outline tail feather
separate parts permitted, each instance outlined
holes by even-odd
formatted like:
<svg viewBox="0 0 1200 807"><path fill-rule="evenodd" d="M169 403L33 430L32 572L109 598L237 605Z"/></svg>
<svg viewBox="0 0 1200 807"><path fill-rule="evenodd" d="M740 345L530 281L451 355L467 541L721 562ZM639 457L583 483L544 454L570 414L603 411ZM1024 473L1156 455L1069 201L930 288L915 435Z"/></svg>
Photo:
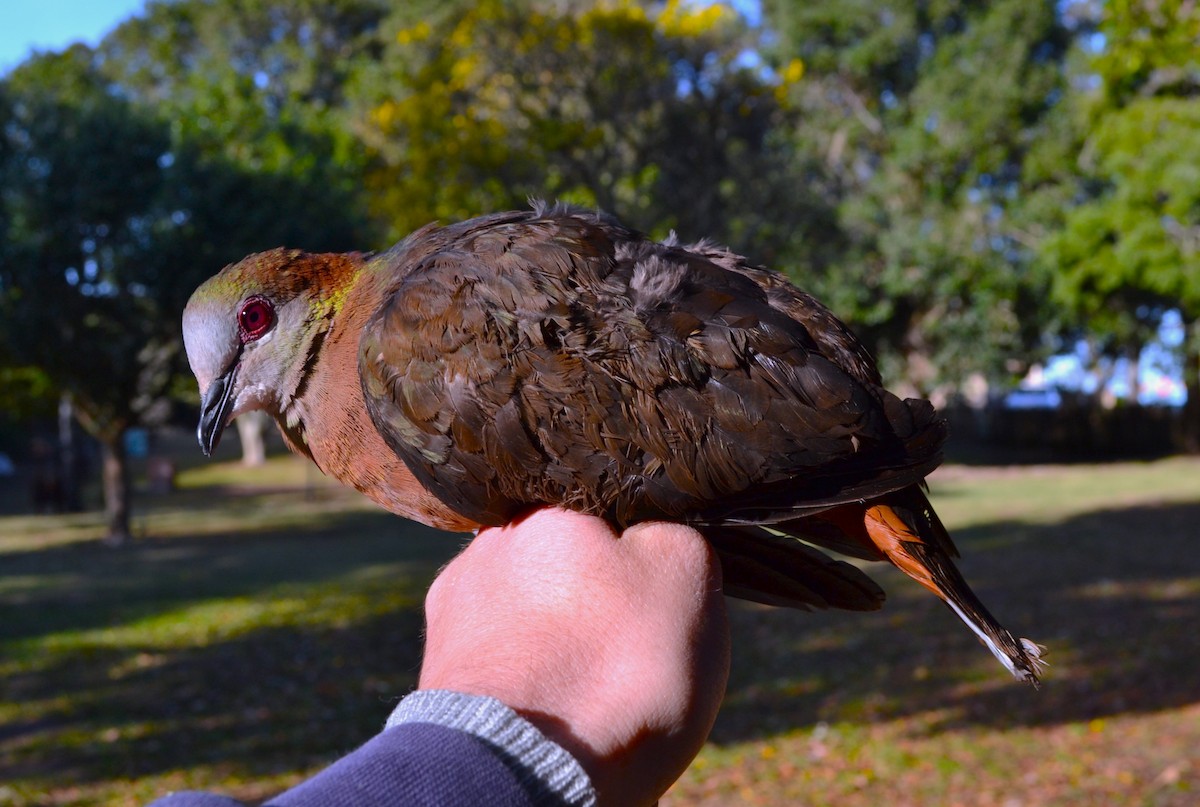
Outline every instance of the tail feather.
<svg viewBox="0 0 1200 807"><path fill-rule="evenodd" d="M1013 675L1036 686L1045 663L1042 659L1043 648L1028 639L1017 639L994 618L971 589L952 561L958 551L922 491L915 486L868 505L864 520L866 530L873 542L892 563L944 601Z"/></svg>
<svg viewBox="0 0 1200 807"><path fill-rule="evenodd" d="M814 515L773 524L770 528L811 544L857 559L871 561L886 561L886 557L870 538L864 523L864 506L861 502L829 509Z"/></svg>
<svg viewBox="0 0 1200 807"><path fill-rule="evenodd" d="M764 604L808 610L831 608L865 611L880 609L885 597L881 588L852 564L833 559L793 538L777 535L758 528L703 527L703 533L717 552L722 562L725 594Z"/></svg>
<svg viewBox="0 0 1200 807"><path fill-rule="evenodd" d="M767 604L806 609L831 607L865 611L880 607L883 592L854 566L830 559L806 543L864 560L888 560L942 600L1015 677L1038 687L1044 648L1025 638L1017 639L997 621L975 595L953 562L959 551L918 484L864 502L845 504L770 525L770 532L757 527L701 527L722 558L727 594Z"/></svg>

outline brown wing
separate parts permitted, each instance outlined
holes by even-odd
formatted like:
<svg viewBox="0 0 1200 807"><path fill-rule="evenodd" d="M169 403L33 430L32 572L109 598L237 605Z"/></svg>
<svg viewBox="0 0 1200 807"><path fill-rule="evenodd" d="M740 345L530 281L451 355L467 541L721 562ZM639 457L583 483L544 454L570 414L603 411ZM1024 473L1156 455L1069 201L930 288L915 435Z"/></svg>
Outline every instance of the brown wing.
<svg viewBox="0 0 1200 807"><path fill-rule="evenodd" d="M749 524L793 518L911 485L937 465L945 430L924 402L902 402L881 389L869 356L827 310L780 278L721 251L651 243L603 216L556 209L475 221L437 232L436 250L414 243L394 256L399 284L365 328L359 361L364 393L374 424L425 485L456 510L484 524L504 523L529 505L555 503L604 516L621 525L652 518Z"/></svg>

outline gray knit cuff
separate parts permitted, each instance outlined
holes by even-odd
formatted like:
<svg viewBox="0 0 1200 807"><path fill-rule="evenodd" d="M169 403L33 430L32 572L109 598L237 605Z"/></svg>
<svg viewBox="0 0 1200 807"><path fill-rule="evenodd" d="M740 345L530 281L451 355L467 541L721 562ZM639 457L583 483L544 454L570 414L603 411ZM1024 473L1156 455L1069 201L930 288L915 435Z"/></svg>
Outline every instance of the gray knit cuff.
<svg viewBox="0 0 1200 807"><path fill-rule="evenodd" d="M386 722L387 729L403 723L429 723L469 733L492 747L507 766L515 772L522 784L533 794L537 804L595 807L596 797L588 775L570 753L546 737L532 724L495 698L441 690L418 690L403 698Z"/></svg>

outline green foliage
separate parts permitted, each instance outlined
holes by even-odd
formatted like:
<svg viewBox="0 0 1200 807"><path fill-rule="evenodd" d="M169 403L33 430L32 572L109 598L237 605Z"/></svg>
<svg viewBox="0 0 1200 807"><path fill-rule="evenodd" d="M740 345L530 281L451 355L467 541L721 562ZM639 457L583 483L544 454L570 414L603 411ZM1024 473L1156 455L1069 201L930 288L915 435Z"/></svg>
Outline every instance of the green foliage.
<svg viewBox="0 0 1200 807"><path fill-rule="evenodd" d="M182 162L180 188L192 189L188 206L211 206L210 221L195 225L202 239L227 245L214 251L211 260L233 260L246 252L285 244L315 250L362 249L375 239L365 219L358 189L365 162L344 113L347 85L377 49L375 34L386 5L368 0L309 0L293 3L276 0L186 0L149 3L144 14L120 26L102 42L100 68L133 100L169 122L175 157Z"/></svg>
<svg viewBox="0 0 1200 807"><path fill-rule="evenodd" d="M216 3L200 1L156 5L112 34L98 53L83 47L31 59L3 83L0 218L0 373L44 382L38 396L69 394L81 423L105 445L114 463L104 482L114 535L127 532L128 504L118 446L126 428L163 421L184 368L178 322L188 295L204 278L248 253L284 244L318 250L358 249L369 236L353 177L361 166L338 156L353 151L347 130L324 104L339 103L344 74L322 72L320 64L379 18L379 8L359 4Z"/></svg>
<svg viewBox="0 0 1200 807"><path fill-rule="evenodd" d="M1046 241L1046 258L1061 271L1055 289L1061 300L1095 318L1118 302L1125 313L1151 303L1180 305L1193 317L1200 316L1200 276L1196 264L1200 235L1200 110L1192 94L1197 90L1195 40L1200 30L1200 15L1191 4L1122 2L1107 5L1099 29L1108 43L1089 65L1100 86L1078 101L1079 115L1087 119L1090 133L1079 155L1075 180L1082 200L1068 213L1061 232Z"/></svg>
<svg viewBox="0 0 1200 807"><path fill-rule="evenodd" d="M514 0L390 3L379 0L153 0L98 47L33 61L12 74L0 89L0 117L19 122L0 142L6 181L0 226L14 236L2 248L14 268L0 270L0 305L16 312L19 296L59 294L64 283L96 313L118 299L143 306L136 321L171 322L197 277L250 251L285 244L313 249L378 249L432 220L453 220L543 197L605 207L653 234L713 238L790 273L852 323L877 355L889 380L920 393L950 394L972 373L1006 381L1039 358L1063 330L1089 328L1115 349L1136 350L1166 305L1197 319L1198 173L1195 41L1200 17L1185 0L1050 4L1008 0L765 1L763 28L754 30L726 3ZM0 367L35 367L56 384L102 364L46 347L43 368L31 316L0 345ZM152 353L168 378L179 371L178 352L164 341ZM157 396L144 394L122 421L140 420ZM114 357L138 352L101 328ZM89 292L136 289L127 297ZM125 307L103 316L132 318Z"/></svg>
<svg viewBox="0 0 1200 807"><path fill-rule="evenodd" d="M1193 3L1134 1L1105 3L1098 30L1106 42L1085 67L1093 88L1075 98L1076 129L1086 132L1071 171L1056 178L1071 202L1058 228L1043 241L1041 256L1055 274L1053 290L1056 300L1080 317L1087 327L1109 339L1110 350L1135 354L1154 334L1162 311L1178 307L1188 327L1184 369L1192 413L1185 444L1200 450L1200 332L1194 324L1200 320L1200 107L1195 96L1200 88L1195 42L1200 30L1200 13Z"/></svg>
<svg viewBox="0 0 1200 807"><path fill-rule="evenodd" d="M1057 97L1063 92L1062 62L1070 39L1051 5L1008 0L927 4L902 0L882 4L834 1L801 4L766 2L769 18L783 35L776 59L801 56L808 71L794 94L804 122L794 133L795 146L822 161L833 180L824 187L845 245L828 271L816 271L797 259L795 273L857 326L879 357L889 379L907 382L921 392L948 391L974 371L1002 379L1036 355L1044 324L1052 318L1045 308L1047 277L1032 263L1027 234L1021 229L1022 163L1032 144L1047 127Z"/></svg>
<svg viewBox="0 0 1200 807"><path fill-rule="evenodd" d="M1128 320L1142 310L1178 304L1193 317L1200 315L1200 106L1193 99L1155 97L1137 99L1124 108L1102 117L1088 142L1092 173L1105 189L1097 197L1071 210L1061 231L1045 244L1046 259L1059 268L1055 284L1057 298L1084 313L1092 324L1127 341L1139 339L1138 329Z"/></svg>
<svg viewBox="0 0 1200 807"><path fill-rule="evenodd" d="M802 182L784 182L794 175L770 134L784 114L774 81L737 62L747 36L733 12L720 4L698 8L671 1L656 14L631 1L592 5L492 0L455 6L433 19L397 14L380 65L363 79L363 136L378 160L366 177L373 210L396 238L431 220L456 220L486 210L522 205L530 195L604 207L659 233L677 227L685 237L727 234L769 252L771 243L763 243L763 205L778 204L775 225L808 197ZM799 216L798 229L806 229L809 217Z"/></svg>
<svg viewBox="0 0 1200 807"><path fill-rule="evenodd" d="M36 367L61 390L72 394L93 433L111 440L131 424L148 417L167 379L177 343L172 323L162 321L169 308L159 291L162 267L155 258L155 230L162 225L164 181L159 162L169 147L166 129L119 97L91 67L91 52L78 46L60 55L45 56L26 63L9 78L5 88L10 104L3 130L8 151L3 166L3 218L0 327L6 347L4 359L18 367Z"/></svg>
<svg viewBox="0 0 1200 807"><path fill-rule="evenodd" d="M57 401L55 386L45 372L35 367L0 366L0 418L8 418L17 421L38 417L45 417L54 412Z"/></svg>
<svg viewBox="0 0 1200 807"><path fill-rule="evenodd" d="M1200 14L1191 0L1114 0L1104 3L1100 32L1105 36L1105 44L1094 60L1094 68L1103 81L1101 105L1108 108L1123 106L1139 95L1193 95L1200 70L1200 51L1196 48L1200 35Z"/></svg>
<svg viewBox="0 0 1200 807"><path fill-rule="evenodd" d="M109 56L102 58L83 47L29 61L5 81L4 191L0 215L5 228L0 281L4 353L1 364L40 368L59 391L71 392L90 430L109 441L127 427L162 415L165 392L180 368L178 321L188 295L201 280L245 253L286 243L316 249L349 249L358 241L360 226L352 196L326 180L329 142L276 121L277 140L253 141L257 155L241 154L226 130L206 139L196 133L206 129L203 114L142 104L155 92L121 76L111 52L119 50L149 74L157 75L147 50L134 59L136 37L123 28L114 35ZM172 19L187 10L181 3L156 7ZM185 80L196 83L204 72L194 63ZM137 34L151 21L135 20L130 29ZM184 92L171 96L181 106L189 96ZM244 121L252 105L247 100L241 109ZM285 149L282 139L296 137Z"/></svg>

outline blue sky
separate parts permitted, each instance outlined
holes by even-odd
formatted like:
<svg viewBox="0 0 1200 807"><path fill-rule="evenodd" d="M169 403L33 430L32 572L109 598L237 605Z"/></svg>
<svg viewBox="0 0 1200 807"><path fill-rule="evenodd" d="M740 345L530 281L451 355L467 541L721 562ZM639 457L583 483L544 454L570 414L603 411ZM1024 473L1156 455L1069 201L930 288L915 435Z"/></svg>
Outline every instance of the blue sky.
<svg viewBox="0 0 1200 807"><path fill-rule="evenodd" d="M26 58L33 49L46 50L57 50L79 40L94 46L108 31L143 7L145 0L0 0L0 72L6 72ZM760 0L732 0L732 4L744 13L753 23L760 19Z"/></svg>
<svg viewBox="0 0 1200 807"><path fill-rule="evenodd" d="M5 72L24 60L34 48L42 50L57 50L79 40L94 45L112 28L142 8L145 0L0 0L0 72Z"/></svg>

